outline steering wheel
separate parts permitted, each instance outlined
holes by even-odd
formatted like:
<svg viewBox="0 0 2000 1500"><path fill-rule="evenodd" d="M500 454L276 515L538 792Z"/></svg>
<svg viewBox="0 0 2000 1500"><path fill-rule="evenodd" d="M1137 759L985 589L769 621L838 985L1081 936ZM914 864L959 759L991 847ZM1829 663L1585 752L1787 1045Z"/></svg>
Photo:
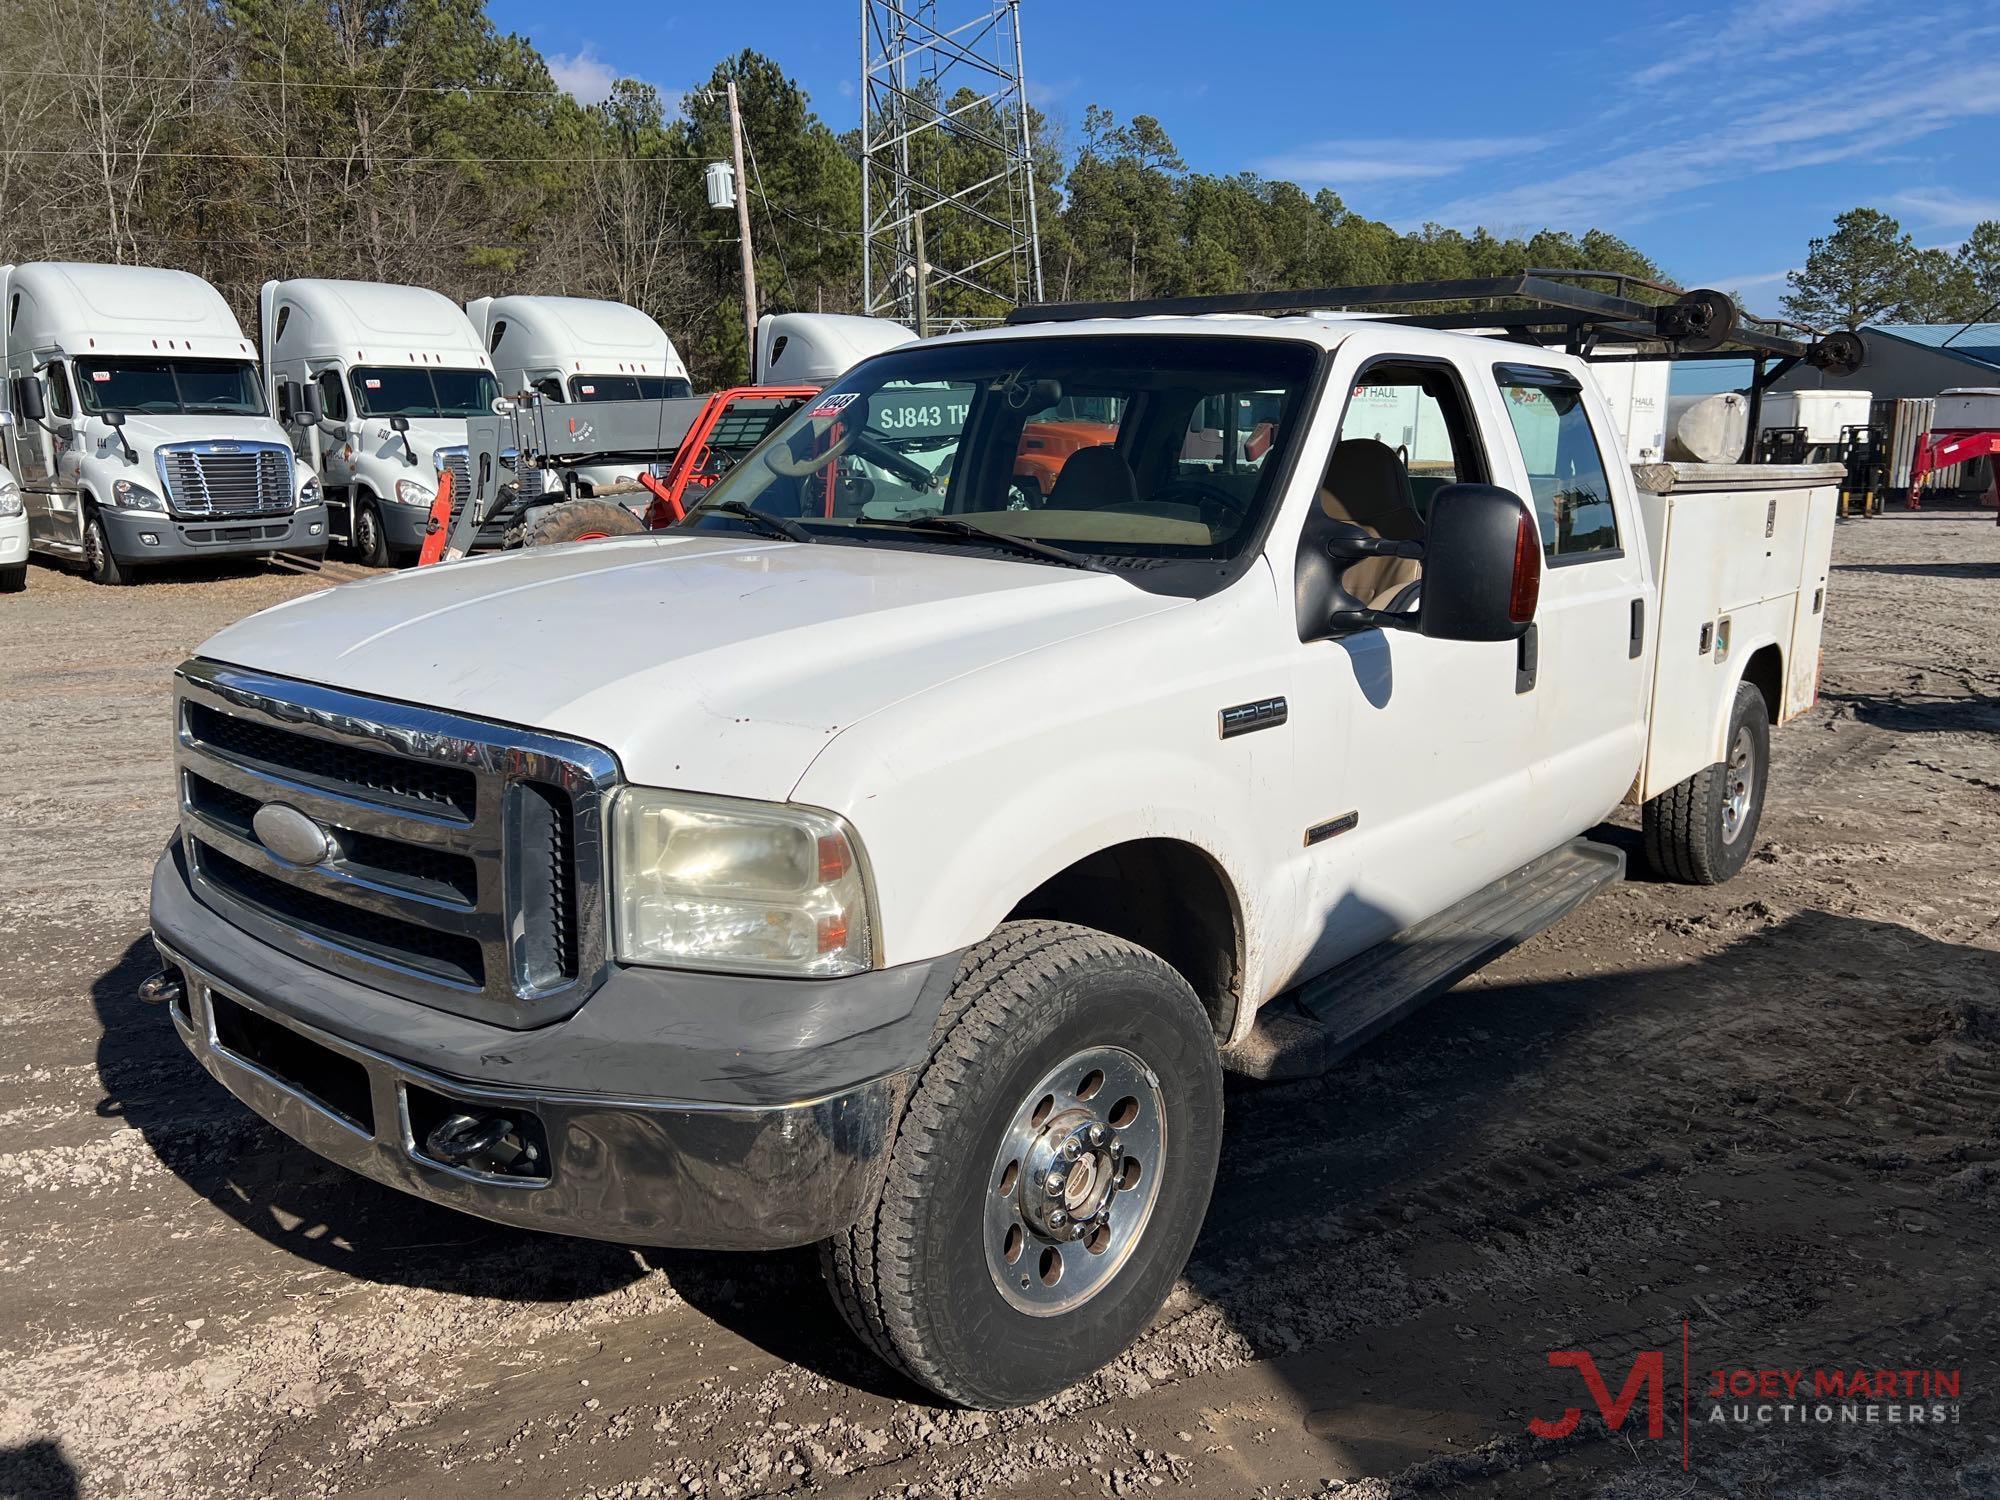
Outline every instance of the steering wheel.
<svg viewBox="0 0 2000 1500"><path fill-rule="evenodd" d="M1246 502L1227 488L1213 482L1194 478L1180 478L1159 489L1143 503L1148 506L1175 502L1182 494L1191 497L1204 525L1214 529L1212 518L1218 515L1233 527L1246 516L1248 508Z"/></svg>
<svg viewBox="0 0 2000 1500"><path fill-rule="evenodd" d="M763 456L765 464L783 477L804 478L817 473L842 456L854 443L859 429L852 425L846 425L840 436L818 455L802 459L794 459L783 445L775 446Z"/></svg>

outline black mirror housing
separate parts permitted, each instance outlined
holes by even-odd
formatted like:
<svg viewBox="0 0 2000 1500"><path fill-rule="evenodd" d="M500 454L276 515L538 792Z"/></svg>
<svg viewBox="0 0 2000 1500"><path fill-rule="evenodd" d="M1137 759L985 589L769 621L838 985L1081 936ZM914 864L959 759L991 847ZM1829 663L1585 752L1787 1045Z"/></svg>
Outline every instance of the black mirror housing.
<svg viewBox="0 0 2000 1500"><path fill-rule="evenodd" d="M116 429L122 428L126 420L125 415L122 411L114 410L108 410L99 414L106 425Z"/></svg>
<svg viewBox="0 0 2000 1500"><path fill-rule="evenodd" d="M46 419L47 413L45 398L41 383L34 375L23 375L14 380L14 390L15 406L19 415L26 420L39 423Z"/></svg>
<svg viewBox="0 0 2000 1500"><path fill-rule="evenodd" d="M323 419L324 411L321 389L316 382L307 382L299 387L299 393L294 403L294 408L300 415L301 420L315 425Z"/></svg>
<svg viewBox="0 0 2000 1500"><path fill-rule="evenodd" d="M1421 634L1445 640L1500 641L1519 639L1534 620L1544 556L1532 510L1512 491L1486 484L1454 484L1437 491L1429 509L1417 627Z"/></svg>
<svg viewBox="0 0 2000 1500"><path fill-rule="evenodd" d="M389 425L392 430L401 433L408 433L411 424L407 416L400 414L396 414L389 417Z"/></svg>

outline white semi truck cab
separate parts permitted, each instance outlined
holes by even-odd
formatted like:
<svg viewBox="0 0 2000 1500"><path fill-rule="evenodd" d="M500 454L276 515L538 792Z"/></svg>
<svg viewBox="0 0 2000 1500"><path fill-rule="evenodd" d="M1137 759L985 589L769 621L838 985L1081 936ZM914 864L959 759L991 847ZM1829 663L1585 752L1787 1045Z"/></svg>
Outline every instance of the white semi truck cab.
<svg viewBox="0 0 2000 1500"><path fill-rule="evenodd" d="M494 556L303 598L219 633L179 670L175 708L182 826L154 873L151 920L164 967L145 987L210 1073L254 1110L328 1158L417 1195L504 1222L628 1242L744 1249L821 1243L828 1282L850 1325L887 1362L959 1403L997 1407L1039 1400L1116 1356L1159 1310L1196 1240L1218 1163L1225 1065L1265 1079L1320 1069L1621 875L1621 849L1585 836L1623 802L1641 805L1648 859L1670 878L1713 884L1741 868L1756 838L1773 728L1814 703L1838 470L1827 466L1631 465L1576 337L1670 358L1689 348L1842 366L1852 354L1747 328L1720 297L1660 307L1535 276L1454 285L1462 296L1529 303L1501 339L1383 319L1243 313L1413 298L1409 288L1349 288L1155 306L1033 310L1016 325L913 344L865 359L808 401L668 531ZM1445 440L1421 474L1374 427L1383 401L1407 397ZM1026 444L1062 456L1045 491L1018 482ZM843 509L842 486L865 480L875 498Z"/></svg>
<svg viewBox="0 0 2000 1500"><path fill-rule="evenodd" d="M690 397L692 387L685 364L667 332L646 313L620 302L560 296L517 295L471 301L465 310L493 360L506 395L533 393L552 403L585 405L609 401L669 400ZM616 486L621 494L636 490L638 465L615 464L578 466L566 476L565 488L578 495L593 495Z"/></svg>
<svg viewBox="0 0 2000 1500"><path fill-rule="evenodd" d="M450 469L460 501L469 490L466 419L493 414L502 388L479 334L458 306L437 292L419 287L330 279L298 279L265 283L260 294L261 335L270 400L287 420L300 460L319 476L326 496L330 534L375 567L410 559L421 548L441 474Z"/></svg>
<svg viewBox="0 0 2000 1500"><path fill-rule="evenodd" d="M254 350L217 290L191 273L157 268L35 262L0 269L0 304L6 319L6 457L23 497L32 550L81 564L97 582L125 582L141 564L277 552L322 555L327 545L326 516L313 472L295 461L284 430L270 413Z"/></svg>

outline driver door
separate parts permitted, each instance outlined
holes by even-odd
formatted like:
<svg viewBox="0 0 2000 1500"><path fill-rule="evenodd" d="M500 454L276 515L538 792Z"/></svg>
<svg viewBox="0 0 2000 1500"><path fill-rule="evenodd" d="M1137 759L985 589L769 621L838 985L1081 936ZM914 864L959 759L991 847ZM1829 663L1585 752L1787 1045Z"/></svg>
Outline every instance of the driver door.
<svg viewBox="0 0 2000 1500"><path fill-rule="evenodd" d="M1291 835L1303 841L1304 877L1316 922L1303 939L1300 978L1317 973L1461 899L1542 853L1548 830L1535 755L1546 695L1521 687L1516 643L1431 640L1410 630L1377 628L1298 644L1290 714L1296 728ZM1326 516L1387 536L1420 536L1429 499L1447 483L1485 482L1494 471L1468 394L1479 374L1447 358L1406 354L1385 334L1355 334L1343 348L1345 407L1334 449L1326 455L1317 502Z"/></svg>

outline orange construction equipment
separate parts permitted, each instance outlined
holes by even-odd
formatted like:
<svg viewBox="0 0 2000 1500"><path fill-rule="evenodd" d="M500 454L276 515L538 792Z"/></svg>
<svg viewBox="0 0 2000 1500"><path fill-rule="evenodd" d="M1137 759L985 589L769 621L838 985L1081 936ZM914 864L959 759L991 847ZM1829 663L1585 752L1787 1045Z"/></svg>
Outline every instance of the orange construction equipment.
<svg viewBox="0 0 2000 1500"><path fill-rule="evenodd" d="M435 565L442 560L450 541L452 515L453 477L448 469L440 473L439 486L428 515L424 540L419 555L418 566Z"/></svg>
<svg viewBox="0 0 2000 1500"><path fill-rule="evenodd" d="M710 395L682 441L664 480L642 475L639 482L655 496L647 508L646 523L649 529L659 529L679 522L698 495L690 496L689 490L706 490L722 477L736 454L753 446L800 404L819 393L820 386L752 386L732 388ZM736 407L770 402L769 418L760 424L755 419L765 413L739 413L739 421L724 429L724 420Z"/></svg>

